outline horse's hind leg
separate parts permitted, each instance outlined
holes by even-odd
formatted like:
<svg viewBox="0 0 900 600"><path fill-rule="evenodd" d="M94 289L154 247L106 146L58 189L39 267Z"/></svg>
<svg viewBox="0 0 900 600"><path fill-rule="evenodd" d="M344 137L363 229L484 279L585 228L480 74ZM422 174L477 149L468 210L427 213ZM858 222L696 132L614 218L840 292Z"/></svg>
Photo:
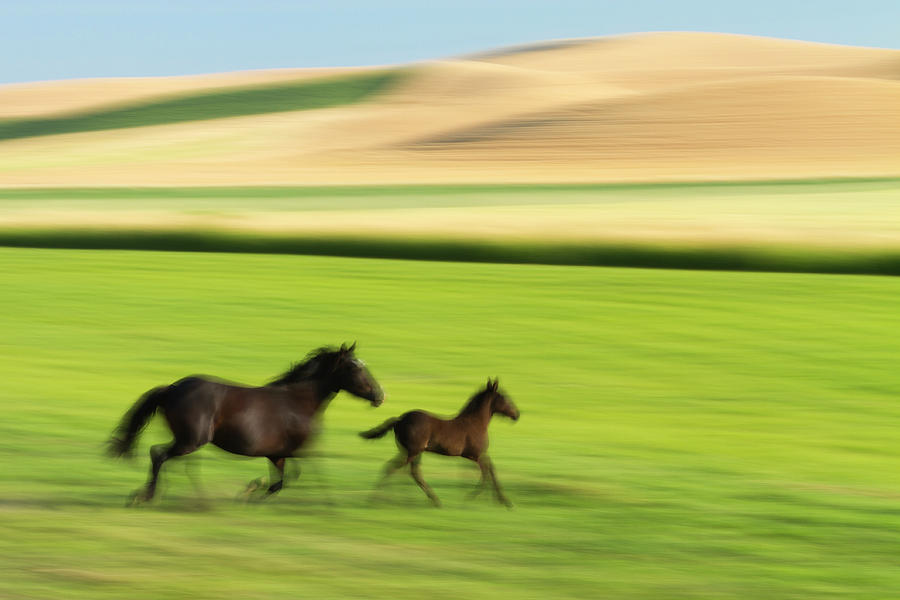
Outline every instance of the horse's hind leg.
<svg viewBox="0 0 900 600"><path fill-rule="evenodd" d="M420 472L419 466L421 459L421 454L406 459L410 462L411 475L416 482L436 507L440 507L441 503L437 496L424 480Z"/></svg>
<svg viewBox="0 0 900 600"><path fill-rule="evenodd" d="M151 447L150 452L151 461L150 476L145 488L141 491L134 494L131 503L134 504L151 500L155 494L160 470L164 462L172 458L188 454L196 450L198 446L181 443L176 441L169 445L162 444Z"/></svg>
<svg viewBox="0 0 900 600"><path fill-rule="evenodd" d="M198 498L202 501L206 501L206 493L199 474L200 466L197 456L189 456L185 461L185 472L191 483Z"/></svg>

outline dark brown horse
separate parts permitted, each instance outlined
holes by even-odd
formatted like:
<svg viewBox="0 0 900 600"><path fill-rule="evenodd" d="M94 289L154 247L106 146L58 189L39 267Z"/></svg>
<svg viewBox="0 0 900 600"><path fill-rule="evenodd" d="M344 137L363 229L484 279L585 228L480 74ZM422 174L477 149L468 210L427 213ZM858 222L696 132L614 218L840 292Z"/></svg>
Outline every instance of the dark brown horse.
<svg viewBox="0 0 900 600"><path fill-rule="evenodd" d="M412 477L436 506L440 506L440 501L422 477L419 468L422 452L431 452L451 456L461 456L477 463L481 470L481 480L473 495L479 495L487 480L491 480L498 501L509 507L511 503L503 493L495 475L494 468L486 452L488 445L488 424L493 414L498 413L517 421L520 414L514 403L498 389L498 381L489 379L485 388L474 395L454 419L442 419L423 411L415 410L388 420L376 428L360 433L361 437L368 439L380 438L393 429L400 453L386 465L378 485L380 488L394 471L409 463Z"/></svg>
<svg viewBox="0 0 900 600"><path fill-rule="evenodd" d="M153 446L150 451L151 463L150 477L143 491L135 494L135 502L150 500L154 496L161 465L168 459L189 454L210 442L222 449L235 454L269 458L279 477L268 487L267 495L277 492L283 487L285 461L296 454L314 432L314 418L341 389L379 406L384 398L382 390L361 361L354 356L355 344L349 348L343 346L338 350L323 348L311 353L306 360L263 387L246 387L201 376L187 377L167 386L157 387L144 394L123 418L109 444L110 455L117 456L130 454L138 435L156 411L161 410L174 436L172 443Z"/></svg>

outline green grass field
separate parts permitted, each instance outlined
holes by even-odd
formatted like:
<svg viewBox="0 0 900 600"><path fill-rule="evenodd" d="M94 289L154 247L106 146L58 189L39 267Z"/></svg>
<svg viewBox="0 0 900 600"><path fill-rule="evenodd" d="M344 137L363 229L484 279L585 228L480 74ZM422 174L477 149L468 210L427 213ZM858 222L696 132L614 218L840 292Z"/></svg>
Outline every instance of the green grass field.
<svg viewBox="0 0 900 600"><path fill-rule="evenodd" d="M3 291L0 295L0 598L450 598L885 599L900 589L896 542L900 533L900 445L897 434L900 347L897 278L417 262L294 256L20 249L0 249ZM325 432L299 483L264 504L244 505L232 500L247 481L267 472L263 460L234 458L208 448L191 462L204 482L206 502L198 501L184 463L171 462L160 502L140 509L125 509L125 498L146 479L147 447L167 437L159 420L144 434L135 463L104 459L101 446L124 411L149 387L197 372L260 384L318 345L354 341L389 396L381 409L344 395L335 399L325 416ZM414 407L451 414L490 376L497 376L523 413L519 423L493 422L491 454L515 510L465 498L478 473L457 460L427 456L422 471L446 506L433 510L408 476L399 476L378 503L368 502L371 485L394 449L391 440L365 442L354 433Z"/></svg>

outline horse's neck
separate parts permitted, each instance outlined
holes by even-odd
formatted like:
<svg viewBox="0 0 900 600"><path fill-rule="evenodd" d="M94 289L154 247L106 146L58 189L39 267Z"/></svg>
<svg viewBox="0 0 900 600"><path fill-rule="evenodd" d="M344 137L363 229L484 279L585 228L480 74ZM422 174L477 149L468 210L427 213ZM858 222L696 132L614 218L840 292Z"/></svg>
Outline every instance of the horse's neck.
<svg viewBox="0 0 900 600"><path fill-rule="evenodd" d="M456 420L464 420L482 422L486 425L491 416L490 404L490 399L485 393L485 395L472 399L462 410L456 418Z"/></svg>
<svg viewBox="0 0 900 600"><path fill-rule="evenodd" d="M330 382L318 380L308 380L288 386L301 410L303 412L309 415L313 415L323 411L327 407L329 402L337 393L331 389Z"/></svg>

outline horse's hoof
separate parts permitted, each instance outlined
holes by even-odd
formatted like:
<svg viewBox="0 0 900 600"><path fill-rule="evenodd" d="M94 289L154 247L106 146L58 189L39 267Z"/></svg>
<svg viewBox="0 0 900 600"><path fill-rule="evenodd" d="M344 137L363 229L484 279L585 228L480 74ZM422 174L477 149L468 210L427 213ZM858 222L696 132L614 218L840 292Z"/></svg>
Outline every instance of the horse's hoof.
<svg viewBox="0 0 900 600"><path fill-rule="evenodd" d="M137 491L130 496L126 502L125 507L136 507L150 500L152 498L147 495L146 491Z"/></svg>
<svg viewBox="0 0 900 600"><path fill-rule="evenodd" d="M265 487L266 483L262 478L258 478L249 482L244 490L237 495L237 500L243 502L248 502L253 499L255 494L257 492Z"/></svg>
<svg viewBox="0 0 900 600"><path fill-rule="evenodd" d="M251 494L255 492L263 487L265 483L262 478L258 478L248 483L245 489L244 494Z"/></svg>

